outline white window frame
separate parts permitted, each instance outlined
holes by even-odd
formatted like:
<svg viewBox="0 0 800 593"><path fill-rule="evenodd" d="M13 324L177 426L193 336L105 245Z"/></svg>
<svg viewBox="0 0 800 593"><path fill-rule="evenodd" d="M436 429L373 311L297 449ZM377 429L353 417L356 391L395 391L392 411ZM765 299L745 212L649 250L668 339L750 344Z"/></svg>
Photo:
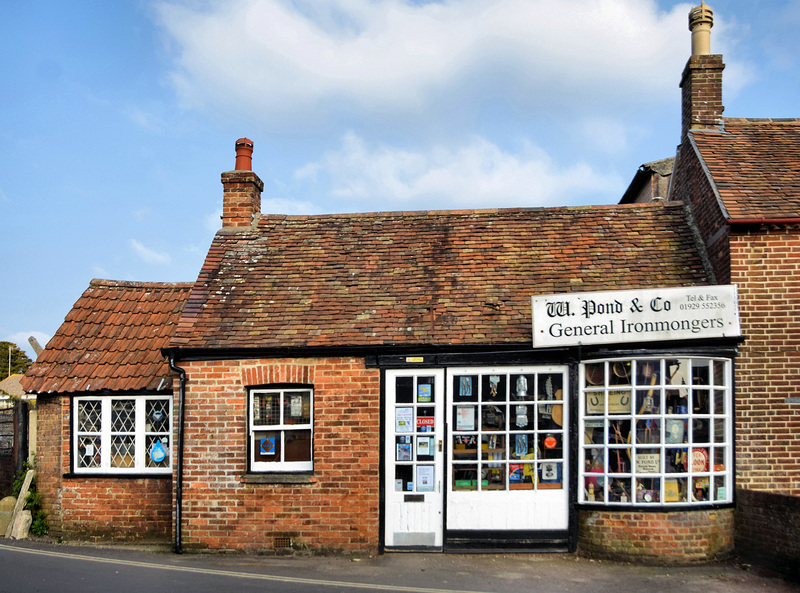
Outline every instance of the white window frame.
<svg viewBox="0 0 800 593"><path fill-rule="evenodd" d="M292 385L294 386L253 388L248 391L248 427L249 472L257 473L294 472L313 472L314 442L314 391L312 387L305 385ZM286 453L285 439L286 433L292 431L308 431L310 435L310 459L306 461L287 461L283 459ZM255 418L255 397L264 394L275 394L280 396L280 402L278 408L280 415L278 421L273 424L258 424ZM258 461L255 449L256 433L274 432L280 434L279 454L281 458L276 461ZM286 397L291 395L308 393L309 398L308 407L308 422L296 423L289 423L288 419L284 417L286 406Z"/></svg>
<svg viewBox="0 0 800 593"><path fill-rule="evenodd" d="M172 396L128 395L126 396L82 396L73 398L72 447L74 473L79 474L171 474L173 457L172 446ZM134 436L133 463L132 467L112 467L112 439L115 434L126 434ZM134 401L134 431L112 432L112 407L115 401ZM160 401L167 405L168 417L164 423L165 431L148 431L146 413L148 401ZM96 402L100 405L100 430L81 430L81 404ZM146 442L158 437L167 456L157 467L148 467L148 452ZM100 448L99 453L94 449L90 452L86 452L85 443L92 438L99 438ZM91 455L100 456L96 465L88 467L82 465L81 458ZM166 438L166 445L162 444Z"/></svg>
<svg viewBox="0 0 800 593"><path fill-rule="evenodd" d="M646 508L666 508L680 506L708 506L732 503L733 497L733 421L733 390L732 361L726 358L667 355L658 357L634 357L599 359L581 363L579 375L579 503L594 505ZM658 365L658 379L652 383L653 392L660 398L651 412L644 412L636 398L651 393L647 384L615 385L611 377L616 365L631 363L630 368L648 362ZM689 377L684 386L670 381L667 363L675 360L686 361L694 369L709 365L707 382L695 384L696 379ZM659 437L643 445L634 431L643 425L659 429ZM687 409L668 409L668 393L687 393ZM675 465L676 453L682 453L690 461L696 453L700 463ZM667 434L669 424L678 425L682 440L671 440ZM622 436L622 441L611 432L614 424L629 428L628 437ZM708 397L707 407L693 408L695 394ZM706 426L706 440L694 440L695 426ZM599 372L602 364L603 376L600 380L587 380L587 369ZM629 409L622 412L625 392L630 395ZM653 485L653 492L636 488L640 483ZM628 486L626 496L622 496L621 486ZM640 460L638 450L649 457ZM708 487L706 491L695 489L704 484Z"/></svg>

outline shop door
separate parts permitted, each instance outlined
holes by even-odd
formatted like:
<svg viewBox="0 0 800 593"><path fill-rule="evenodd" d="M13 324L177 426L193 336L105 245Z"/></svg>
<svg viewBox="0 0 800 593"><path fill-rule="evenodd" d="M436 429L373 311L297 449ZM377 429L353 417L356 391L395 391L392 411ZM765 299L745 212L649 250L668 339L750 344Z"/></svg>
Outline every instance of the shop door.
<svg viewBox="0 0 800 593"><path fill-rule="evenodd" d="M449 368L447 375L447 404L448 414L446 502L447 508L446 547L455 541L468 541L489 532L510 542L536 539L536 533L566 533L569 515L568 478L569 474L568 461L567 366L529 366L519 367Z"/></svg>
<svg viewBox="0 0 800 593"><path fill-rule="evenodd" d="M386 371L385 466L385 547L389 549L441 549L443 541L443 504L444 374L444 370L406 370L402 371Z"/></svg>

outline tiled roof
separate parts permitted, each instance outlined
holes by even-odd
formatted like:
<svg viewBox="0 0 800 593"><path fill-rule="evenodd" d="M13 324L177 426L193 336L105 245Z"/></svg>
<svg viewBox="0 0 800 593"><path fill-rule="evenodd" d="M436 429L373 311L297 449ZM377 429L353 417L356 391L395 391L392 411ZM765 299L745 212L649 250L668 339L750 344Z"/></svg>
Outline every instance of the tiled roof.
<svg viewBox="0 0 800 593"><path fill-rule="evenodd" d="M724 118L724 131L694 130L692 134L731 220L765 218L800 218L800 119L775 120L765 119L746 119Z"/></svg>
<svg viewBox="0 0 800 593"><path fill-rule="evenodd" d="M0 396L8 395L15 396L23 396L25 392L21 384L21 379L23 375L16 372L0 382Z"/></svg>
<svg viewBox="0 0 800 593"><path fill-rule="evenodd" d="M171 374L160 348L166 346L186 301L191 284L122 282L103 280L94 280L75 304L54 336L25 375L23 385L27 391L41 393L59 393L140 390L159 390L171 387Z"/></svg>
<svg viewBox="0 0 800 593"><path fill-rule="evenodd" d="M531 339L531 295L548 293L705 284L705 277L679 203L569 208L392 213L314 216L262 216L256 228L217 233L170 346L196 348L296 347L528 343Z"/></svg>

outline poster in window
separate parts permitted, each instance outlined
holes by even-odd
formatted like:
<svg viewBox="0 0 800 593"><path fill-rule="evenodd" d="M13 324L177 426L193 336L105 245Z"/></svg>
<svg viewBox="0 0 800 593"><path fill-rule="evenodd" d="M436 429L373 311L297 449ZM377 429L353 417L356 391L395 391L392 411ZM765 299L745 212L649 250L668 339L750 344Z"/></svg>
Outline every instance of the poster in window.
<svg viewBox="0 0 800 593"><path fill-rule="evenodd" d="M275 446L275 437L271 437L267 438L260 438L260 455L273 455L276 453Z"/></svg>
<svg viewBox="0 0 800 593"><path fill-rule="evenodd" d="M472 397L472 377L468 376L464 376L459 379L459 397Z"/></svg>
<svg viewBox="0 0 800 593"><path fill-rule="evenodd" d="M475 430L475 406L457 406L456 411L456 430L462 431Z"/></svg>
<svg viewBox="0 0 800 593"><path fill-rule="evenodd" d="M418 416L416 422L418 432L434 432L435 424L435 418L426 416Z"/></svg>
<svg viewBox="0 0 800 593"><path fill-rule="evenodd" d="M660 464L660 453L637 453L636 458L636 471L639 473L658 473L661 471Z"/></svg>
<svg viewBox="0 0 800 593"><path fill-rule="evenodd" d="M303 413L303 399L301 395L290 395L290 417L295 418L302 417Z"/></svg>
<svg viewBox="0 0 800 593"><path fill-rule="evenodd" d="M417 492L434 492L434 467L429 465L421 465L417 467Z"/></svg>
<svg viewBox="0 0 800 593"><path fill-rule="evenodd" d="M401 443L397 444L396 459L398 461L412 461L412 452L410 443Z"/></svg>
<svg viewBox="0 0 800 593"><path fill-rule="evenodd" d="M410 432L414 432L413 413L413 408L396 408L396 426L395 431L399 433Z"/></svg>
<svg viewBox="0 0 800 593"><path fill-rule="evenodd" d="M528 453L528 434L519 434L515 436L515 453L517 458L521 458Z"/></svg>
<svg viewBox="0 0 800 593"><path fill-rule="evenodd" d="M418 387L417 403L430 403L432 400L432 385L428 384L419 384Z"/></svg>
<svg viewBox="0 0 800 593"><path fill-rule="evenodd" d="M433 437L417 437L417 453L418 457L425 456L429 456L433 454Z"/></svg>
<svg viewBox="0 0 800 593"><path fill-rule="evenodd" d="M665 424L665 439L667 444L676 444L684 442L685 425L685 421L681 419L666 419Z"/></svg>

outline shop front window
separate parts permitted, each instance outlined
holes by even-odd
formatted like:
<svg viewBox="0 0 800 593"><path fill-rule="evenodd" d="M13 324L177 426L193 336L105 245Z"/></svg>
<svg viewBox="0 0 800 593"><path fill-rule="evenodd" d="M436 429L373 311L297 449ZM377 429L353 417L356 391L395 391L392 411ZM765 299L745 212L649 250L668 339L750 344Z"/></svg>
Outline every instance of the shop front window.
<svg viewBox="0 0 800 593"><path fill-rule="evenodd" d="M581 365L580 430L580 455L579 496L582 503L642 506L701 505L728 503L732 501L732 455L731 362L725 359L676 357L672 358L631 358L587 362Z"/></svg>
<svg viewBox="0 0 800 593"><path fill-rule="evenodd" d="M499 372L475 373L453 375L453 393L451 446L452 456L452 477L451 487L453 491L531 490L560 489L564 488L564 408L565 376L564 372L533 372L527 373Z"/></svg>
<svg viewBox="0 0 800 593"><path fill-rule="evenodd" d="M250 392L250 466L252 471L261 472L288 471L309 471L313 469L312 443L313 421L313 390L306 388L285 388L283 389L255 389Z"/></svg>

